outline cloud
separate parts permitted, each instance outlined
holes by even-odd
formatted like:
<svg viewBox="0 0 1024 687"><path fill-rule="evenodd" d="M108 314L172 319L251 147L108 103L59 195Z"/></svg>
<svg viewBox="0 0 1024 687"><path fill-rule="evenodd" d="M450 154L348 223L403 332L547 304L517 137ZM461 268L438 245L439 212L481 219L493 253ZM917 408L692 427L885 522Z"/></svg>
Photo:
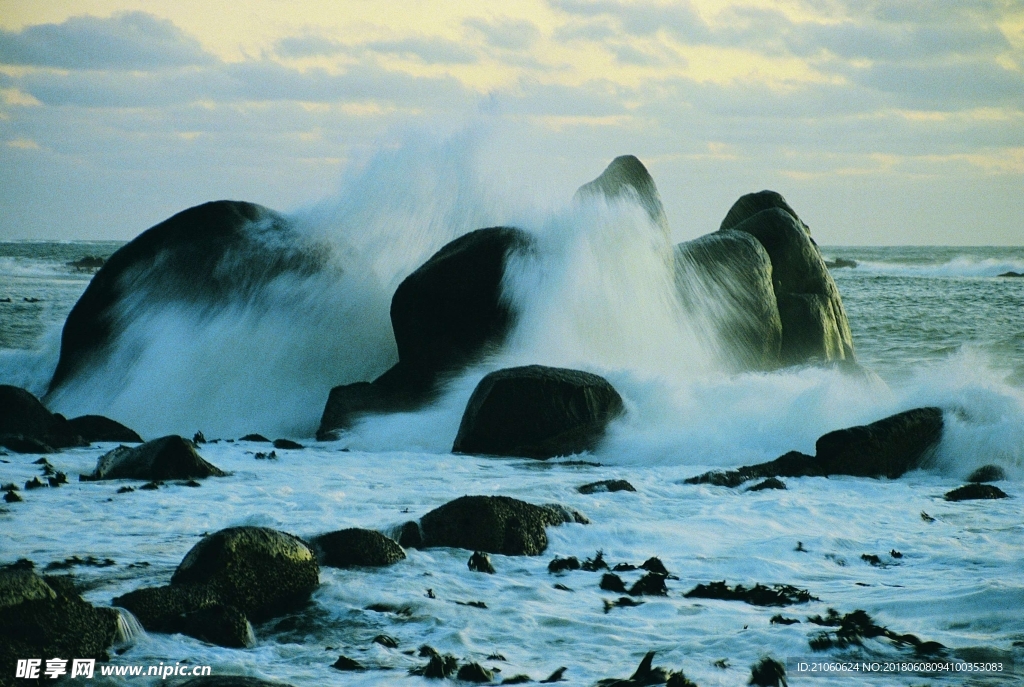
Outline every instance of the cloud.
<svg viewBox="0 0 1024 687"><path fill-rule="evenodd" d="M105 18L89 16L72 17L59 24L40 24L27 27L18 32L0 31L0 64L80 70L146 70L212 64L216 59L204 50L196 39L186 34L169 21L141 12L128 12Z"/></svg>
<svg viewBox="0 0 1024 687"><path fill-rule="evenodd" d="M462 22L465 26L482 34L488 45L502 49L516 51L526 50L534 45L541 35L540 31L535 24L527 20L503 19L491 22L478 18L470 18Z"/></svg>
<svg viewBox="0 0 1024 687"><path fill-rule="evenodd" d="M705 42L711 38L710 28L687 0L682 0L668 4L633 3L628 4L611 0L599 0L595 2L585 2L581 0L549 0L549 4L554 8L571 15L584 18L611 17L629 34L649 36L663 30L686 42Z"/></svg>
<svg viewBox="0 0 1024 687"><path fill-rule="evenodd" d="M347 46L336 40L316 35L310 35L284 37L276 42L276 51L280 56L288 58L298 58L330 56L349 51Z"/></svg>
<svg viewBox="0 0 1024 687"><path fill-rule="evenodd" d="M478 61L475 53L456 42L437 37L410 37L397 40L374 41L366 44L366 48L372 51L385 54L395 55L405 58L414 58L426 64L470 64Z"/></svg>

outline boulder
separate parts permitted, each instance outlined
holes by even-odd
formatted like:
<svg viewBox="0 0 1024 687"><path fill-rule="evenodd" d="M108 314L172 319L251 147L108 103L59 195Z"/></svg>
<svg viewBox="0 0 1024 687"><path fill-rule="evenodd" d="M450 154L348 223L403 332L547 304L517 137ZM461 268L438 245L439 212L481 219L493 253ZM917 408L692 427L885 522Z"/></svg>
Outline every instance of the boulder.
<svg viewBox="0 0 1024 687"><path fill-rule="evenodd" d="M967 481L973 483L984 483L1006 480L1006 472L1000 465L989 464L980 467L975 470L968 476Z"/></svg>
<svg viewBox="0 0 1024 687"><path fill-rule="evenodd" d="M220 305L237 295L251 295L256 287L283 273L310 274L322 268L327 257L322 249L303 240L281 215L267 208L249 203L223 200L192 207L147 230L116 251L98 271L66 319L62 334L60 356L48 390L52 393L94 364L106 362L112 345L122 331L151 312L172 302L211 306ZM131 307L125 307L128 298L134 299Z"/></svg>
<svg viewBox="0 0 1024 687"><path fill-rule="evenodd" d="M108 660L107 650L118 637L118 612L111 608L95 607L84 601L74 588L69 578L38 576L29 565L15 565L0 569L0 685L13 684L17 659L63 657ZM23 679L17 683L31 684ZM40 678L39 683L50 681Z"/></svg>
<svg viewBox="0 0 1024 687"><path fill-rule="evenodd" d="M735 370L772 370L781 364L783 330L772 280L772 264L766 250L752 235L742 231L724 230L676 245L676 286L683 306L704 339L720 346L721 358Z"/></svg>
<svg viewBox="0 0 1024 687"><path fill-rule="evenodd" d="M824 435L817 440L815 457L792 451L772 461L725 472L718 471L706 473L686 480L689 484L707 483L722 486L735 487L750 479L789 477L843 475L894 479L911 470L925 466L932 451L941 439L944 421L942 409L934 407L925 407L902 412L867 425L837 430Z"/></svg>
<svg viewBox="0 0 1024 687"><path fill-rule="evenodd" d="M602 377L582 371L531 365L500 370L486 375L477 386L468 403L452 450L456 453L466 453L529 457L542 459L593 450L603 436L608 423L624 411L622 399L613 387Z"/></svg>
<svg viewBox="0 0 1024 687"><path fill-rule="evenodd" d="M744 196L736 202L721 225L720 231L740 231L750 234L760 242L769 256L772 267L772 283L782 327L781 360L783 364L854 360L853 345L847 317L837 288L807 227L779 194L770 190Z"/></svg>
<svg viewBox="0 0 1024 687"><path fill-rule="evenodd" d="M88 445L87 441L82 438L62 415L51 413L36 397L26 390L8 385L0 385L0 408L5 409L0 415L0 444L16 452L43 453L58 449Z"/></svg>
<svg viewBox="0 0 1024 687"><path fill-rule="evenodd" d="M304 603L318 586L319 567L311 549L297 537L271 529L247 526L224 529L206 537L190 550L172 576L170 585L156 588L143 588L114 599L114 604L129 609L148 630L160 632L180 632L224 646L246 646L251 645L249 619L260 621L290 610Z"/></svg>
<svg viewBox="0 0 1024 687"><path fill-rule="evenodd" d="M192 443L175 434L150 441L136 447L119 446L99 458L95 471L90 475L82 475L81 480L88 481L118 479L131 479L160 480L201 478L211 476L225 476L225 473L203 459L196 451Z"/></svg>
<svg viewBox="0 0 1024 687"><path fill-rule="evenodd" d="M68 420L70 427L86 441L94 442L142 443L143 439L134 431L118 422L100 415L85 415Z"/></svg>
<svg viewBox="0 0 1024 687"><path fill-rule="evenodd" d="M388 566L405 559L406 555L399 544L392 539L376 531L354 528L349 528L320 535L310 540L310 544L322 566L345 568L357 566L374 567Z"/></svg>
<svg viewBox="0 0 1024 687"><path fill-rule="evenodd" d="M597 178L585 184L578 189L574 197L577 201L596 196L603 196L611 200L623 198L635 201L646 210L652 221L668 235L669 229L667 220L656 184L646 168L639 159L632 155L616 157Z"/></svg>
<svg viewBox="0 0 1024 687"><path fill-rule="evenodd" d="M952 490L944 495L945 501L954 501L997 499L1008 498L1008 495L1002 490L992 484L971 483Z"/></svg>
<svg viewBox="0 0 1024 687"><path fill-rule="evenodd" d="M513 314L500 293L506 260L510 254L530 250L534 240L524 231L506 226L475 230L456 239L442 248L401 283L392 298L391 319L400 362L376 380L340 386L333 388L324 410L317 436L323 439L331 438L335 431L347 428L361 415L414 409L432 399L439 376L472 363L503 343L513 323Z"/></svg>
<svg viewBox="0 0 1024 687"><path fill-rule="evenodd" d="M567 518L562 510L548 506L539 506L506 496L463 496L427 513L420 521L424 547L451 547L504 555L540 555L547 547L546 527L576 520Z"/></svg>

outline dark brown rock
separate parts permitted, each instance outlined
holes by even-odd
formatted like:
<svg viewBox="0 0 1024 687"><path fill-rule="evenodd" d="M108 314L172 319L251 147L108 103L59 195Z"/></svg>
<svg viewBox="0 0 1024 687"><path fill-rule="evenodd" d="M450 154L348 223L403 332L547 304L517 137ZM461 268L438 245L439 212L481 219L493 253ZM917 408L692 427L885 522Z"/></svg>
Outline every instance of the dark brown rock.
<svg viewBox="0 0 1024 687"><path fill-rule="evenodd" d="M452 452L541 458L572 454L594 449L603 436L607 424L625 411L621 397L603 377L580 371L531 365L492 372L483 378L469 400Z"/></svg>
<svg viewBox="0 0 1024 687"><path fill-rule="evenodd" d="M944 495L944 499L948 501L980 500L989 499L997 499L1008 498L1007 494L996 486L989 484L972 483L960 487L949 492Z"/></svg>
<svg viewBox="0 0 1024 687"><path fill-rule="evenodd" d="M399 544L390 538L376 531L354 528L350 528L320 535L310 540L310 545L316 554L320 564L324 566L344 568L357 566L376 567L391 565L405 559L406 555Z"/></svg>
<svg viewBox="0 0 1024 687"><path fill-rule="evenodd" d="M547 548L546 526L566 523L565 516L548 506L538 506L505 496L462 496L426 514L420 522L425 547L444 546L507 555L538 555Z"/></svg>
<svg viewBox="0 0 1024 687"><path fill-rule="evenodd" d="M615 492L620 491L635 492L636 490L627 480L603 480L598 482L588 483L577 488L578 492L584 494L591 494L603 492Z"/></svg>
<svg viewBox="0 0 1024 687"><path fill-rule="evenodd" d="M196 451L192 443L176 435L170 435L133 447L120 446L105 454L99 459L94 474L81 476L83 480L135 479L160 480L201 478L211 476L224 476L225 473L203 459Z"/></svg>
<svg viewBox="0 0 1024 687"><path fill-rule="evenodd" d="M100 415L84 415L69 420L68 422L71 428L88 442L107 442L142 443L143 439L134 431L118 422Z"/></svg>
<svg viewBox="0 0 1024 687"><path fill-rule="evenodd" d="M42 453L52 452L52 450L87 445L86 441L78 435L62 415L51 413L36 397L26 390L8 385L0 385L0 408L4 409L0 416L0 444L15 452Z"/></svg>

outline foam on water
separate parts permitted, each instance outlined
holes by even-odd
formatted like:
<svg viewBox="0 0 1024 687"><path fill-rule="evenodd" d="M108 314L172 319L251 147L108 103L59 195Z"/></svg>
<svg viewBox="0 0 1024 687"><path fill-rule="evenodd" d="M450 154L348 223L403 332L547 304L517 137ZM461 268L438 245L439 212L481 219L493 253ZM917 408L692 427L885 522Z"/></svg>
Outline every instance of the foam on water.
<svg viewBox="0 0 1024 687"><path fill-rule="evenodd" d="M946 262L938 263L916 263L888 262L868 260L858 261L856 268L844 268L872 274L915 277L995 277L1008 272L1024 273L1024 260L1010 259L982 258L971 256L959 256Z"/></svg>

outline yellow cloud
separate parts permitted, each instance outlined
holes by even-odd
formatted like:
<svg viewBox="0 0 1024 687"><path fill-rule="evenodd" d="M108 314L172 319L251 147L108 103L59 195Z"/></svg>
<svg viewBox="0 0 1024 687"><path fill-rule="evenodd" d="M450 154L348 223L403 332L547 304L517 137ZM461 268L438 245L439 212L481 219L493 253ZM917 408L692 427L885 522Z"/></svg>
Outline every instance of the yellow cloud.
<svg viewBox="0 0 1024 687"><path fill-rule="evenodd" d="M40 150L41 148L39 144L32 140L27 138L20 138L16 139L10 140L5 143L8 147L25 150Z"/></svg>

